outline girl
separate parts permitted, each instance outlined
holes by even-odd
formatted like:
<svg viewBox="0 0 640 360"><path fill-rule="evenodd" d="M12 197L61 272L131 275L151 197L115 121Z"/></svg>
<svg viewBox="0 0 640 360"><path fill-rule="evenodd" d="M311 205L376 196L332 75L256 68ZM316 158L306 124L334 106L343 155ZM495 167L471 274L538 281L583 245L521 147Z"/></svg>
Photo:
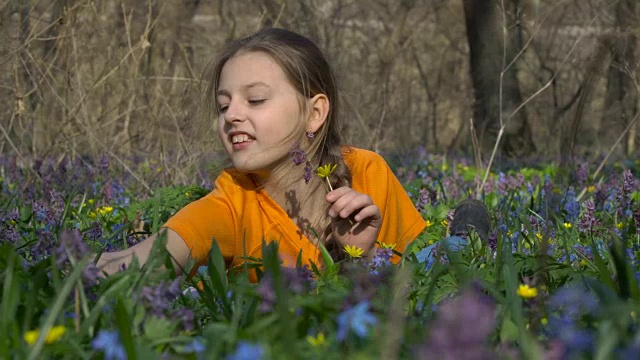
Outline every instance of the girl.
<svg viewBox="0 0 640 360"><path fill-rule="evenodd" d="M338 96L334 76L322 53L314 43L300 35L283 29L269 28L228 44L207 74L210 81L206 94L208 112L217 114L218 134L233 166L223 171L216 180L214 190L206 196L188 205L172 217L163 227L167 234L167 249L173 257L179 274L191 257L200 265L205 264L213 241L217 241L228 267L242 264L246 256L260 258L262 241L279 241L279 256L286 266L294 266L301 251L303 264L314 262L320 266L319 240L335 255L345 254L343 248L348 245L363 249L365 256L371 254L376 241L393 246L400 252L425 228L425 222L382 157L372 152L343 145L338 109ZM98 266L107 273L115 272L123 263L127 266L134 254L142 264L147 258L157 234L128 249L114 253L103 253ZM324 175L333 170L325 179L313 173L322 165Z"/></svg>

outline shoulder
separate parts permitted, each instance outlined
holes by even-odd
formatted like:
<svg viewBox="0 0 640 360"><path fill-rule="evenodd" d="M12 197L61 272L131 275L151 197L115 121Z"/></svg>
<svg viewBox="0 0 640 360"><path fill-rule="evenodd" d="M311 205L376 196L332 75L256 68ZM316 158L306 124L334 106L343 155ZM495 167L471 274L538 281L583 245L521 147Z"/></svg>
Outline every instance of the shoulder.
<svg viewBox="0 0 640 360"><path fill-rule="evenodd" d="M375 171L380 171L388 169L388 165L382 156L372 151L353 147L344 147L342 152L343 156L343 160L352 173Z"/></svg>
<svg viewBox="0 0 640 360"><path fill-rule="evenodd" d="M252 179L246 174L239 171L234 168L226 168L219 174L215 181L215 189L219 190L226 193L234 193L240 191L255 190L256 186Z"/></svg>

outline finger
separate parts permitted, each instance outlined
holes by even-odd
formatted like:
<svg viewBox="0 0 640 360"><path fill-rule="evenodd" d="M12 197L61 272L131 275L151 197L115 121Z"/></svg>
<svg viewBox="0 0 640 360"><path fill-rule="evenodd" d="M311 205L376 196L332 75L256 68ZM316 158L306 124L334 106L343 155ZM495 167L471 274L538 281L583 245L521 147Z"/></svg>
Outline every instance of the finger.
<svg viewBox="0 0 640 360"><path fill-rule="evenodd" d="M354 220L358 222L365 221L373 223L382 218L378 207L374 204L362 208L354 217Z"/></svg>
<svg viewBox="0 0 640 360"><path fill-rule="evenodd" d="M343 194L337 199L335 201L331 206L328 213L330 217L335 217L342 213L343 209L352 201L357 198L360 194L352 190ZM344 216L340 217L349 217L350 212Z"/></svg>
<svg viewBox="0 0 640 360"><path fill-rule="evenodd" d="M350 216L360 210L373 204L372 199L367 195L362 194L358 194L349 200L342 208L339 213L340 217L345 218Z"/></svg>
<svg viewBox="0 0 640 360"><path fill-rule="evenodd" d="M345 194L354 190L347 186L343 186L327 193L326 197L325 197L327 201L332 203Z"/></svg>

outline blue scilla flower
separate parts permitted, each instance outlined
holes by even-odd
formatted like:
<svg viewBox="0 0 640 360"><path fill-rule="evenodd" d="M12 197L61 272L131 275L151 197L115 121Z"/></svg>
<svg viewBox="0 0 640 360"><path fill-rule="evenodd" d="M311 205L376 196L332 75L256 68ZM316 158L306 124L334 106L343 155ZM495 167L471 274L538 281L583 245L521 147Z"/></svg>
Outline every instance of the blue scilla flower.
<svg viewBox="0 0 640 360"><path fill-rule="evenodd" d="M200 338L195 338L192 342L186 345L183 350L184 353L191 353L200 354L204 352L206 348L202 341L204 339Z"/></svg>
<svg viewBox="0 0 640 360"><path fill-rule="evenodd" d="M240 341L237 346L236 351L228 356L226 359L229 360L259 360L263 358L265 352L263 347L259 344L252 343L244 341Z"/></svg>
<svg viewBox="0 0 640 360"><path fill-rule="evenodd" d="M577 220L580 213L580 204L576 199L575 190L571 186L565 195L564 204L564 209L567 214L567 221L571 222L575 222Z"/></svg>
<svg viewBox="0 0 640 360"><path fill-rule="evenodd" d="M337 340L343 341L351 329L360 338L367 336L369 327L377 325L377 319L373 314L369 312L369 301L363 301L356 305L345 310L339 314L337 319L338 325Z"/></svg>
<svg viewBox="0 0 640 360"><path fill-rule="evenodd" d="M126 360L127 358L125 351L120 341L118 331L101 330L93 340L91 344L94 350L103 351L105 360Z"/></svg>

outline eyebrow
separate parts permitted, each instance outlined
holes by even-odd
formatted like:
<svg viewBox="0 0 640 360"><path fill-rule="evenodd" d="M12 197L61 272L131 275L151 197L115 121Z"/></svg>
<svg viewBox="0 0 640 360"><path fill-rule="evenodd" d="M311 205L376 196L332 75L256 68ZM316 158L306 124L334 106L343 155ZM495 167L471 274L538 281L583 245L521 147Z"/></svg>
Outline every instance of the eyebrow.
<svg viewBox="0 0 640 360"><path fill-rule="evenodd" d="M254 82L246 85L245 84L244 89L248 90L252 88L259 87L266 87L269 91L273 88L266 83L261 81L257 81L259 82ZM216 96L230 96L230 94L227 90L223 89L219 89L216 93Z"/></svg>

